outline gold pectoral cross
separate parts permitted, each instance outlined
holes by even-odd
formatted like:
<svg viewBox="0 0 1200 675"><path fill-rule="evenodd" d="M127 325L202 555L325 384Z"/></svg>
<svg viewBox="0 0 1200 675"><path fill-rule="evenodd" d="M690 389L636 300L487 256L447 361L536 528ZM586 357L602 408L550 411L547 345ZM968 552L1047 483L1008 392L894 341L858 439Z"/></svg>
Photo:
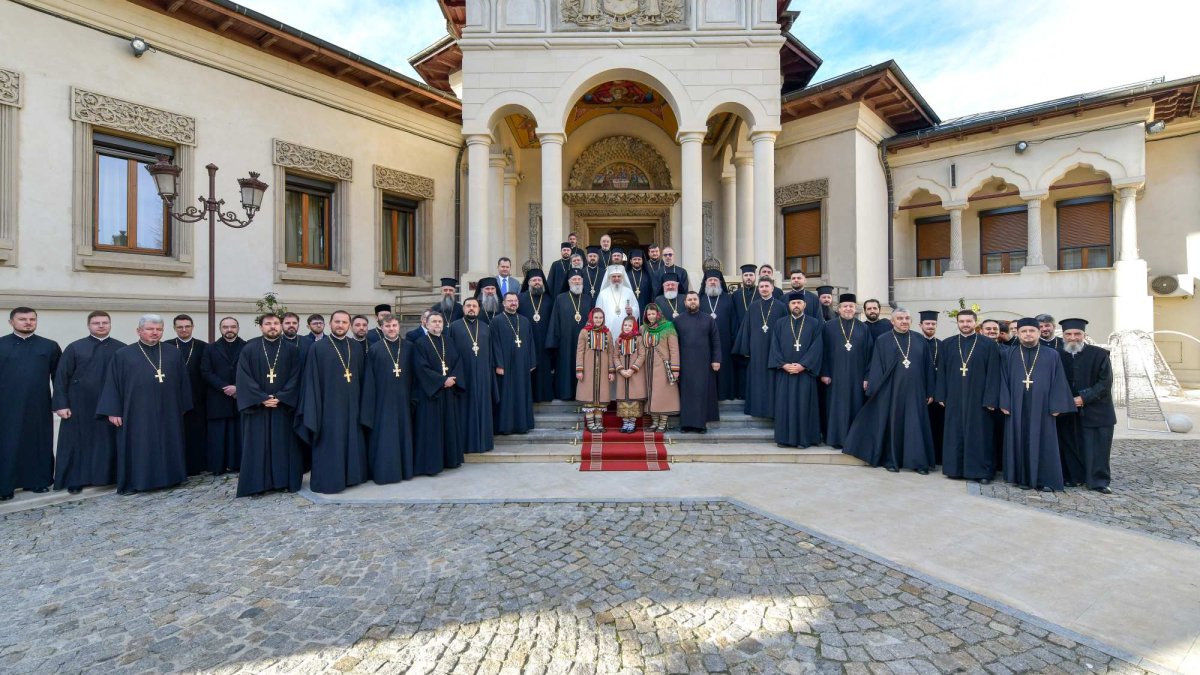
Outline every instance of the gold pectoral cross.
<svg viewBox="0 0 1200 675"><path fill-rule="evenodd" d="M479 347L478 343L474 343L472 347L472 349L473 353L477 356L479 352Z"/></svg>
<svg viewBox="0 0 1200 675"><path fill-rule="evenodd" d="M966 377L968 370L969 370L966 363L964 362L961 367L960 371L963 377Z"/></svg>
<svg viewBox="0 0 1200 675"><path fill-rule="evenodd" d="M352 379L352 375L351 371L347 368L344 373L344 377L347 383L350 383Z"/></svg>
<svg viewBox="0 0 1200 675"><path fill-rule="evenodd" d="M448 367L444 362L442 365L442 375L444 376L448 375Z"/></svg>
<svg viewBox="0 0 1200 675"><path fill-rule="evenodd" d="M402 371L399 365L397 364L396 364L393 369L394 376L398 378L400 375Z"/></svg>
<svg viewBox="0 0 1200 675"><path fill-rule="evenodd" d="M1026 390L1030 390L1033 383L1031 377L1027 375L1027 377L1023 380L1023 384L1025 385Z"/></svg>
<svg viewBox="0 0 1200 675"><path fill-rule="evenodd" d="M163 383L165 376L161 369L156 369L156 373L155 377L159 383Z"/></svg>
<svg viewBox="0 0 1200 675"><path fill-rule="evenodd" d="M267 377L268 381L273 384L275 382L276 376L275 370L272 368L268 370Z"/></svg>

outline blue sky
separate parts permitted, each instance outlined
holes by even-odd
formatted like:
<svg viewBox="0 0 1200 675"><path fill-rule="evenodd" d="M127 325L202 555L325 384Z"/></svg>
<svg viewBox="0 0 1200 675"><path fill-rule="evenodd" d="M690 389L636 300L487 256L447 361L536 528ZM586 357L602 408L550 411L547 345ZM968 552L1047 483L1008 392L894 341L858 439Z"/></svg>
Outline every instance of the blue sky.
<svg viewBox="0 0 1200 675"><path fill-rule="evenodd" d="M857 68L894 58L943 120L966 114L1008 108L1163 76L1169 79L1200 74L1200 50L1196 49L1195 27L1200 24L1200 2L1135 3L1122 0L793 0L791 8L802 13L791 31L825 60L816 80L826 79ZM445 34L444 22L435 0L242 0L242 4L414 77L406 59Z"/></svg>

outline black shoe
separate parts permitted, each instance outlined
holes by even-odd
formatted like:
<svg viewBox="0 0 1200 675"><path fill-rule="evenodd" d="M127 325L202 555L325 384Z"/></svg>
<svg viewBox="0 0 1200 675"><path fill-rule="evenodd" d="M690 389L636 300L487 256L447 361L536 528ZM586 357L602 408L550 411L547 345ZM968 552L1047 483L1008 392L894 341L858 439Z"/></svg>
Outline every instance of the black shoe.
<svg viewBox="0 0 1200 675"><path fill-rule="evenodd" d="M14 495L10 493L10 494L0 496L0 501L6 501L14 499Z"/></svg>
<svg viewBox="0 0 1200 675"><path fill-rule="evenodd" d="M1017 485L1018 489L1023 490L1028 490L1032 489L1029 486L1025 485Z"/></svg>
<svg viewBox="0 0 1200 675"><path fill-rule="evenodd" d="M1109 487L1105 486L1098 488L1092 488L1092 490L1099 493L1108 495L1114 493Z"/></svg>
<svg viewBox="0 0 1200 675"><path fill-rule="evenodd" d="M1048 486L1044 486L1038 489L1044 493L1050 493L1054 492L1054 490Z"/></svg>
<svg viewBox="0 0 1200 675"><path fill-rule="evenodd" d="M38 488L31 490L31 491L38 494L46 493L49 491L49 487L40 487L42 488Z"/></svg>
<svg viewBox="0 0 1200 675"><path fill-rule="evenodd" d="M72 495L76 495L82 492L82 487L68 487L68 493Z"/></svg>
<svg viewBox="0 0 1200 675"><path fill-rule="evenodd" d="M928 475L929 473L928 469L922 468L918 468L920 469L916 469L916 472L921 475Z"/></svg>
<svg viewBox="0 0 1200 675"><path fill-rule="evenodd" d="M1073 482L1064 482L1064 487L1067 488L1072 488L1077 487L1077 484Z"/></svg>
<svg viewBox="0 0 1200 675"><path fill-rule="evenodd" d="M707 432L707 428L705 427L697 427L699 428L695 428L695 432L701 434L706 434Z"/></svg>
<svg viewBox="0 0 1200 675"><path fill-rule="evenodd" d="M991 479L985 478L978 481L980 485L988 485L992 483Z"/></svg>

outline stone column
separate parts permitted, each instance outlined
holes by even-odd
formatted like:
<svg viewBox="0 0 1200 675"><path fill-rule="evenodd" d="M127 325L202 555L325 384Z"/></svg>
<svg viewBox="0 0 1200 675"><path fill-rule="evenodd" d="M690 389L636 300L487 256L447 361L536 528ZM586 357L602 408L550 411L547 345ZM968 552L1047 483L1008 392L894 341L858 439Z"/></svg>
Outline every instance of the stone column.
<svg viewBox="0 0 1200 675"><path fill-rule="evenodd" d="M776 131L755 131L749 136L753 144L754 164L754 229L753 233L755 264L769 263L777 269L780 268L776 259L776 210L774 206L774 156Z"/></svg>
<svg viewBox="0 0 1200 675"><path fill-rule="evenodd" d="M559 244L565 240L562 221L563 210L562 189L562 152L565 139L564 133L539 133L538 137L541 145L541 159L542 225L541 233L542 245L542 265L547 265L560 257Z"/></svg>
<svg viewBox="0 0 1200 675"><path fill-rule="evenodd" d="M1138 188L1134 186L1117 188L1118 198L1117 210L1119 214L1120 230L1121 235L1119 257L1119 261L1131 261L1139 259L1137 236L1136 197Z"/></svg>
<svg viewBox="0 0 1200 675"><path fill-rule="evenodd" d="M743 264L761 264L755 257L753 246L754 238L754 161L752 153L743 152L735 154L734 163L736 178L736 220L737 240L736 259L731 262L735 269Z"/></svg>
<svg viewBox="0 0 1200 675"><path fill-rule="evenodd" d="M489 269L488 258L490 254L487 217L489 206L488 188L489 176L488 164L492 139L489 134L475 134L467 137L468 153L468 194L467 271L472 274L482 273ZM469 292L465 285L461 290L464 295Z"/></svg>
<svg viewBox="0 0 1200 675"><path fill-rule="evenodd" d="M1149 269L1147 261L1139 257L1137 238L1136 205L1137 192L1144 183L1138 182L1125 182L1113 185L1117 195L1117 209L1120 219L1120 249L1114 265L1115 282L1113 304L1113 329L1118 331L1127 330L1153 330L1155 324L1154 299L1148 292Z"/></svg>
<svg viewBox="0 0 1200 675"><path fill-rule="evenodd" d="M694 289L702 277L703 272L702 181L702 152L705 133L700 131L682 131L676 136L681 146L681 239L675 247L677 254L677 263L687 269Z"/></svg>
<svg viewBox="0 0 1200 675"><path fill-rule="evenodd" d="M722 173L721 178L722 193L721 206L722 248L720 256L723 274L736 276L738 264L736 255L737 233L736 173L731 170Z"/></svg>
<svg viewBox="0 0 1200 675"><path fill-rule="evenodd" d="M504 192L504 174L508 161L504 154L491 154L489 158L489 213L488 232L490 244L489 249L488 269L494 269L497 258L504 256L513 257L514 251L506 249L507 236L505 231Z"/></svg>
<svg viewBox="0 0 1200 675"><path fill-rule="evenodd" d="M944 271L943 276L966 276L963 248L962 221L962 215L968 205L964 202L947 204L944 207L949 211L950 219L950 257L948 269Z"/></svg>
<svg viewBox="0 0 1200 675"><path fill-rule="evenodd" d="M1021 273L1036 273L1045 272L1050 270L1044 261L1044 255L1042 235L1042 222L1041 211L1042 201L1047 197L1048 193L1022 194L1021 197L1026 201L1027 209L1027 246L1026 265L1021 269Z"/></svg>
<svg viewBox="0 0 1200 675"><path fill-rule="evenodd" d="M525 261L526 256L517 253L517 212L516 187L522 177L514 171L506 171L503 175L504 254L512 258L514 276L523 276L520 270L521 266Z"/></svg>

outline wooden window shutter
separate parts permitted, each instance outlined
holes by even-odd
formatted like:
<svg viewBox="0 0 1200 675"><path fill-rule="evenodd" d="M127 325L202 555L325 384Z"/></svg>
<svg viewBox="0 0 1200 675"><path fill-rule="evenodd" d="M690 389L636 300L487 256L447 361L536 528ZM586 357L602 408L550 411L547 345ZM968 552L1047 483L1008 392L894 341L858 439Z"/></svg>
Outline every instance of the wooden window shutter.
<svg viewBox="0 0 1200 675"><path fill-rule="evenodd" d="M1076 204L1064 205L1057 208L1059 227L1059 248L1078 248L1111 245L1112 219L1112 202L1107 200Z"/></svg>
<svg viewBox="0 0 1200 675"><path fill-rule="evenodd" d="M950 258L950 220L930 222L917 224L917 256L920 260Z"/></svg>
<svg viewBox="0 0 1200 675"><path fill-rule="evenodd" d="M820 208L816 208L785 214L785 255L789 258L815 256L821 255L821 212Z"/></svg>
<svg viewBox="0 0 1200 675"><path fill-rule="evenodd" d="M1022 251L1027 249L1027 232L1028 220L1027 211L1021 211L990 215L986 215L981 218L981 254L985 254L1010 251Z"/></svg>

